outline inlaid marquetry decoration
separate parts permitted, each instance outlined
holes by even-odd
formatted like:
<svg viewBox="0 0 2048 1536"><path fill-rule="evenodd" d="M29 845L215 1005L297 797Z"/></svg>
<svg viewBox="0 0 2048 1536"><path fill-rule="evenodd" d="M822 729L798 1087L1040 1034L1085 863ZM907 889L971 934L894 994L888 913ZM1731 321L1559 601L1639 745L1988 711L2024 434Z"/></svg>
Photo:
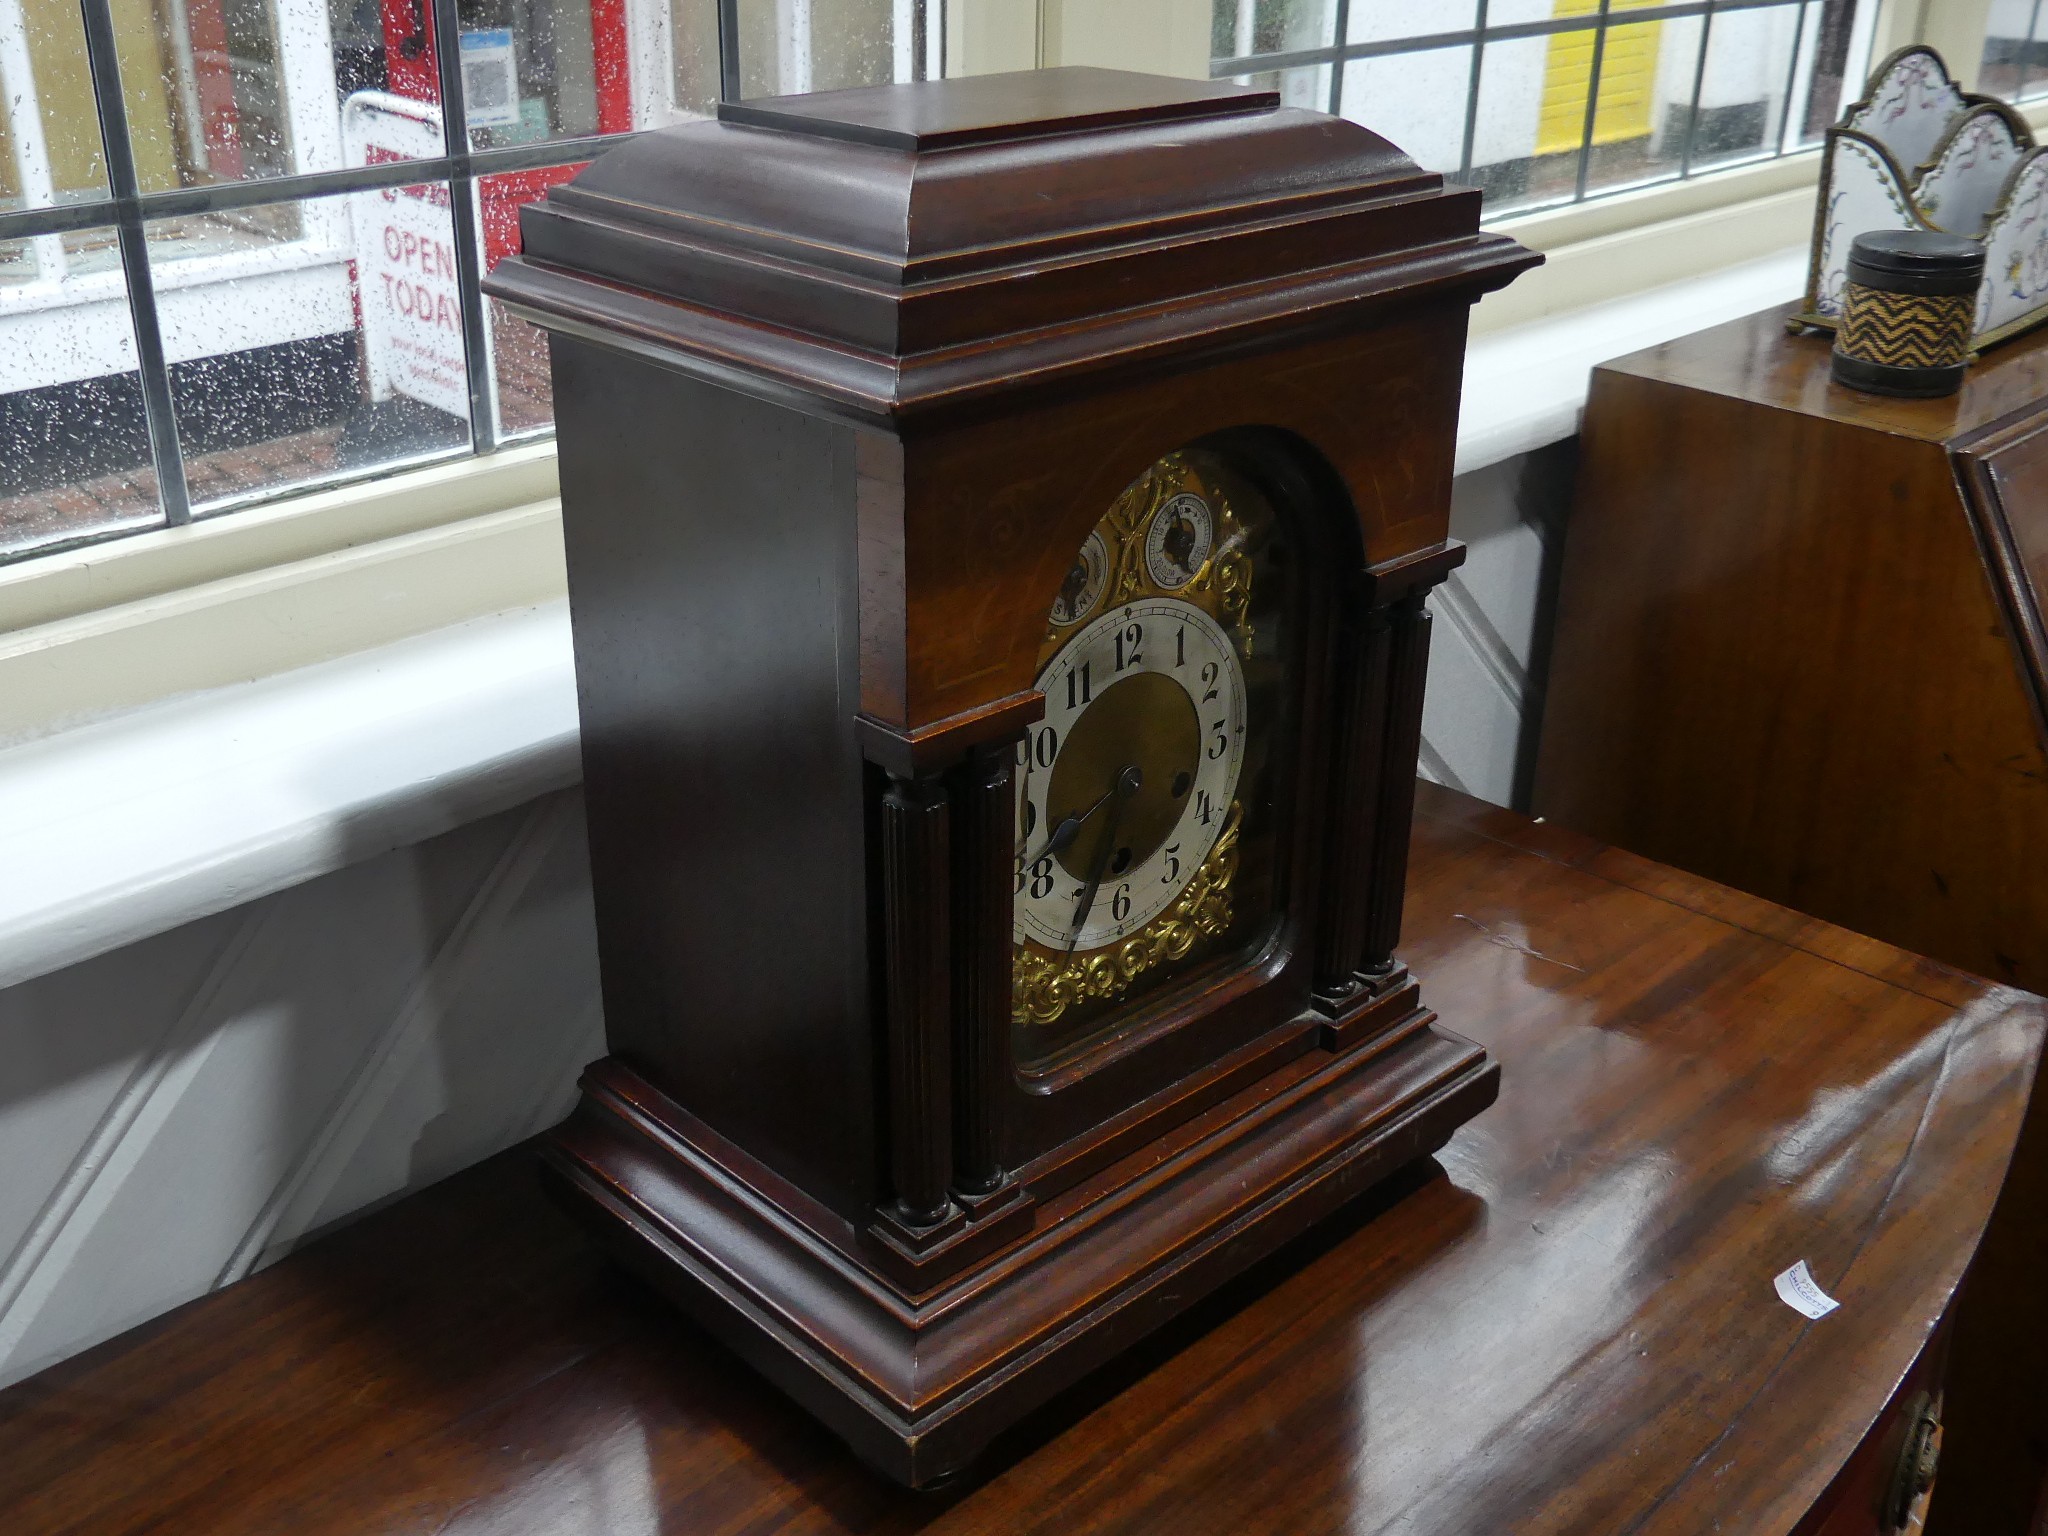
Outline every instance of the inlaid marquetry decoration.
<svg viewBox="0 0 2048 1536"><path fill-rule="evenodd" d="M1240 940L1250 912L1237 891L1245 807L1247 743L1265 741L1273 723L1259 687L1265 642L1253 599L1284 580L1261 569L1285 564L1272 505L1213 453L1177 451L1162 458L1123 492L1077 551L1073 567L1051 603L1036 677L1046 715L1016 748L1012 1018L1029 1061L1071 1042L1093 1016Z"/></svg>

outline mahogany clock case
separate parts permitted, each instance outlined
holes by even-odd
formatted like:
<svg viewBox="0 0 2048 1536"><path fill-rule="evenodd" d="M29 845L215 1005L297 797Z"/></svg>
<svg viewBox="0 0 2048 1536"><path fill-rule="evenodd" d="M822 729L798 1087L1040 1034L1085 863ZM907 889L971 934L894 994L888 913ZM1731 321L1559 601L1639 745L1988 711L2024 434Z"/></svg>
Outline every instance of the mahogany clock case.
<svg viewBox="0 0 2048 1536"><path fill-rule="evenodd" d="M1359 126L1279 106L1273 93L1091 70L1059 70L725 106L720 118L635 139L523 214L525 253L492 274L492 293L550 332L600 951L610 1048L550 1156L575 1201L613 1243L890 1474L919 1483L956 1469L1005 1424L1351 1195L1439 1144L1497 1091L1485 1054L1436 1026L1395 957L1428 638L1423 593L1458 561L1447 512L1467 307L1538 258L1477 229L1478 194L1447 188ZM1251 947L1198 967L1045 1071L1020 1072L1011 1036L1012 746L1044 706L1033 686L1049 608L1083 541L1121 492L1166 455L1213 449L1279 506L1296 548L1288 734L1276 794L1278 919Z"/></svg>

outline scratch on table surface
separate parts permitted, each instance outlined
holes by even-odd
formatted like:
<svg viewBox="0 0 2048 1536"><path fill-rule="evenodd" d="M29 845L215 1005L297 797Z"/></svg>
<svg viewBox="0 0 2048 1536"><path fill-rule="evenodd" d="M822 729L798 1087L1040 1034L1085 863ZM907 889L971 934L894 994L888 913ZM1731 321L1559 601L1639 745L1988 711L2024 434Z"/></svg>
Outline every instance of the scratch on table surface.
<svg viewBox="0 0 2048 1536"><path fill-rule="evenodd" d="M1467 914L1461 912L1453 914L1455 918L1470 924L1481 931L1490 943L1523 955L1568 969L1585 975L1585 968L1543 953L1535 949L1516 937L1498 931L1482 921Z"/></svg>

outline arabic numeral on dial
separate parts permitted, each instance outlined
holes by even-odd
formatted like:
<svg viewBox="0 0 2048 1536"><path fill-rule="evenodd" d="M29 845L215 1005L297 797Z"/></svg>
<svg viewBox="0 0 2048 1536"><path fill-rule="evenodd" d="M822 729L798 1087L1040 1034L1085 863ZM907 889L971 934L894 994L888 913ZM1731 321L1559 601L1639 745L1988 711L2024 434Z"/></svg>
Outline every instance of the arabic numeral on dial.
<svg viewBox="0 0 2048 1536"><path fill-rule="evenodd" d="M1176 657L1174 665L1177 669L1185 664L1185 624L1178 628L1176 638Z"/></svg>
<svg viewBox="0 0 2048 1536"><path fill-rule="evenodd" d="M1211 760L1219 760L1228 749L1228 738L1226 722L1219 720L1213 724L1212 729L1214 733L1206 756Z"/></svg>
<svg viewBox="0 0 2048 1536"><path fill-rule="evenodd" d="M1084 662L1078 669L1067 673L1067 709L1073 710L1086 705L1091 701L1092 693L1089 663Z"/></svg>
<svg viewBox="0 0 2048 1536"><path fill-rule="evenodd" d="M1202 696L1201 702L1208 702L1219 697L1216 685L1220 672L1220 665L1214 661L1204 664L1201 670L1201 678L1206 690Z"/></svg>
<svg viewBox="0 0 2048 1536"><path fill-rule="evenodd" d="M1013 894L1021 894L1026 884L1026 867L1022 852L1015 854L1014 883Z"/></svg>
<svg viewBox="0 0 2048 1536"><path fill-rule="evenodd" d="M1197 791L1196 804L1196 813L1198 821L1205 826L1213 823L1214 815L1213 806L1209 792L1205 790Z"/></svg>
<svg viewBox="0 0 2048 1536"><path fill-rule="evenodd" d="M1111 914L1113 919L1120 923L1128 919L1132 908L1128 882L1119 885L1111 900Z"/></svg>
<svg viewBox="0 0 2048 1536"><path fill-rule="evenodd" d="M1140 650L1143 634L1142 623L1130 622L1115 638L1115 670L1120 672L1130 667L1139 665L1142 659Z"/></svg>
<svg viewBox="0 0 2048 1536"><path fill-rule="evenodd" d="M1058 751L1059 736L1056 728L1046 724L1038 730L1032 740L1032 756L1037 766L1044 768L1052 767Z"/></svg>
<svg viewBox="0 0 2048 1536"><path fill-rule="evenodd" d="M1181 867L1178 856L1180 844L1168 845L1163 851L1166 861L1166 867L1161 883L1171 885L1177 881ZM1202 799L1206 803L1206 794Z"/></svg>
<svg viewBox="0 0 2048 1536"><path fill-rule="evenodd" d="M1052 858L1048 855L1040 858L1031 866L1030 895L1035 899L1043 899L1051 894L1055 883Z"/></svg>

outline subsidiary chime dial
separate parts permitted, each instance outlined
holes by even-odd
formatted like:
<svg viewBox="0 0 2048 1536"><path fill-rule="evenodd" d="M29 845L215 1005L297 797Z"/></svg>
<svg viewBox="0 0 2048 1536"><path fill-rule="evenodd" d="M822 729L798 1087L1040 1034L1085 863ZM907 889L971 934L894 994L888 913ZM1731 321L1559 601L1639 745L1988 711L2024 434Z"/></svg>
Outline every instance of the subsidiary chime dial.
<svg viewBox="0 0 2048 1536"><path fill-rule="evenodd" d="M1050 607L1037 687L1046 696L1045 716L1018 749L1013 924L1016 1023L1045 1037L1028 1045L1070 1041L1075 1029L1133 1001L1187 962L1217 950L1236 928L1244 906L1236 890L1247 759L1263 728L1245 666L1255 639L1251 595L1262 540L1270 542L1271 508L1205 467L1203 455L1175 453L1139 478L1084 542Z"/></svg>

